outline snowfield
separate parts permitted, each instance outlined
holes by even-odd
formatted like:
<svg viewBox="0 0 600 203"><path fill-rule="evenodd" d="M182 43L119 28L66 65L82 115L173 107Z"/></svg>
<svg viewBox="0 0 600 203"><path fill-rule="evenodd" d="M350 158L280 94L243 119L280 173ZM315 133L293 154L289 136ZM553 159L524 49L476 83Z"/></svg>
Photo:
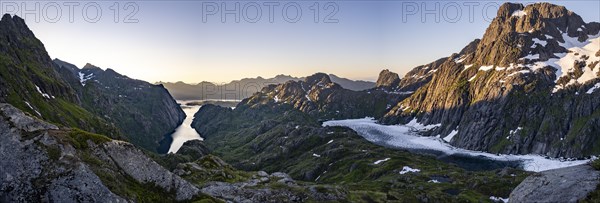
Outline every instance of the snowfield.
<svg viewBox="0 0 600 203"><path fill-rule="evenodd" d="M405 174L410 172L413 173L420 172L420 169L414 169L408 166L404 166L402 170L398 173L401 174Z"/></svg>
<svg viewBox="0 0 600 203"><path fill-rule="evenodd" d="M379 164L387 161L391 159L390 158L386 158L384 159L375 161L373 164L378 165Z"/></svg>
<svg viewBox="0 0 600 203"><path fill-rule="evenodd" d="M439 126L439 124L426 126L418 123L414 120L407 125L383 125L379 124L372 118L365 118L361 119L335 120L323 122L323 126L341 126L348 127L356 131L360 135L369 141L378 144L382 144L396 147L404 149L427 150L442 152L447 155L461 154L476 157L478 156L500 161L520 161L524 170L536 172L566 167L588 163L592 159L584 160L569 160L549 159L539 155L516 155L494 154L463 149L451 146L449 143L438 137L430 137L420 136L417 132L426 129L430 129L434 126ZM454 137L458 132L456 133L450 137Z"/></svg>

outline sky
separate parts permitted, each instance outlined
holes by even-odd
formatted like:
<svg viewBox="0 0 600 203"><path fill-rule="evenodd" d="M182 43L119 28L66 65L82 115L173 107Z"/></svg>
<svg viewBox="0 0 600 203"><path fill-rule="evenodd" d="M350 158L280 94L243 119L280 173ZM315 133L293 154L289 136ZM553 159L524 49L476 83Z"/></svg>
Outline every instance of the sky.
<svg viewBox="0 0 600 203"><path fill-rule="evenodd" d="M105 69L110 68L129 77L154 82L158 81L195 83L205 81L220 83L247 77L272 77L279 74L305 76L318 72L325 72L352 79L375 81L381 69L389 69L402 75L419 65L425 64L459 51L471 41L482 36L490 21L495 17L500 1L397 1L391 0L303 1L203 1L189 0L167 1L158 0L142 1L14 1L0 0L1 13L16 14L24 18L32 31L44 44L50 56L72 63L80 67L90 63ZM600 21L600 1L580 0L576 1L550 1L555 4L562 5L582 16L585 22Z"/></svg>

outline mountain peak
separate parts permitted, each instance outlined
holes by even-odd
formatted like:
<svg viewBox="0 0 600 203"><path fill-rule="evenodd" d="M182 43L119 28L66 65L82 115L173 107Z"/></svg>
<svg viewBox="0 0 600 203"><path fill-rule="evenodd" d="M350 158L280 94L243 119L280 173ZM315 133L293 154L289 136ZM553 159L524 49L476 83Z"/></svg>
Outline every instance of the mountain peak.
<svg viewBox="0 0 600 203"><path fill-rule="evenodd" d="M4 30L5 29L15 29L19 31L23 34L33 34L30 32L28 27L23 19L16 15L12 16L9 14L4 14L1 20L0 21L0 26L2 26Z"/></svg>
<svg viewBox="0 0 600 203"><path fill-rule="evenodd" d="M483 37L477 47L476 55L473 60L464 61L470 64L475 63L479 65L487 65L508 66L512 63L517 64L520 59L528 55L532 55L539 54L542 61L554 57L554 53L564 53L568 51L558 43L565 43L565 36L573 38L577 38L578 41L582 42L588 39L588 35L593 35L597 34L600 27L599 23L590 23L586 24L580 16L568 10L564 7L548 3L537 3L525 6L519 4L505 3L500 7L496 16L487 29ZM547 41L546 46L535 47L536 40L540 40Z"/></svg>
<svg viewBox="0 0 600 203"><path fill-rule="evenodd" d="M28 27L23 19L16 15L12 16L9 14L5 14L0 21L0 33L2 33L5 35L16 35L15 37L21 38L25 37L27 38L31 37L35 37L33 33Z"/></svg>
<svg viewBox="0 0 600 203"><path fill-rule="evenodd" d="M100 69L100 68L92 64L88 63L86 63L82 69Z"/></svg>
<svg viewBox="0 0 600 203"><path fill-rule="evenodd" d="M7 14L4 14L1 20L2 21L7 21L12 20L12 16L10 14L6 13Z"/></svg>
<svg viewBox="0 0 600 203"><path fill-rule="evenodd" d="M400 79L397 73L392 72L387 69L385 69L380 72L378 79L376 83L376 87L378 88L383 87L387 87L391 88L398 87L399 83L400 83Z"/></svg>
<svg viewBox="0 0 600 203"><path fill-rule="evenodd" d="M330 79L329 75L328 75L324 73L317 73L307 77L305 80L305 82L312 86L313 85L321 83L326 83L324 84L331 83L331 79Z"/></svg>
<svg viewBox="0 0 600 203"><path fill-rule="evenodd" d="M507 19L505 18L510 18L513 14L517 14L514 12L522 11L524 7L523 4L517 3L503 3L499 8L497 12L497 17L501 17Z"/></svg>
<svg viewBox="0 0 600 203"><path fill-rule="evenodd" d="M17 15L11 16L11 15L7 13L8 14L4 14L1 20L1 21L6 22L22 22L24 26L25 25L24 20L18 16Z"/></svg>

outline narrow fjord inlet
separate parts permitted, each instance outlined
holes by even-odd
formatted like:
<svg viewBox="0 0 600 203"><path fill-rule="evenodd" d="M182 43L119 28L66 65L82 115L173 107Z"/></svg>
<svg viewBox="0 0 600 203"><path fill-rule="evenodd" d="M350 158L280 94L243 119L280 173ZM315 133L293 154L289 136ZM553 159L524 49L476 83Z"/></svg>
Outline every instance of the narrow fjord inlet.
<svg viewBox="0 0 600 203"><path fill-rule="evenodd" d="M520 3L485 1L288 1L284 2L218 1L89 1L59 2L37 1L2 1L0 27L0 202L292 202L600 202L600 22L600 1L563 1Z"/></svg>
<svg viewBox="0 0 600 203"><path fill-rule="evenodd" d="M200 109L200 106L192 106L186 104L192 101L178 101L178 102L185 113L186 114L186 118L181 125L176 128L171 136L173 140L170 145L168 153L176 153L179 149L186 141L195 140L202 140L201 136L191 127L192 123L194 114Z"/></svg>

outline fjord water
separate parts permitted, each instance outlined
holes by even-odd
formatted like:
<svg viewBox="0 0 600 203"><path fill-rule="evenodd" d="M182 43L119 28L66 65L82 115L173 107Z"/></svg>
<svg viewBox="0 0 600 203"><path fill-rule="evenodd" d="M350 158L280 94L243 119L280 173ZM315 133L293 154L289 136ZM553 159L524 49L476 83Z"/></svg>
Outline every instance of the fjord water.
<svg viewBox="0 0 600 203"><path fill-rule="evenodd" d="M201 136L191 126L195 113L199 110L201 106L189 106L185 104L192 101L177 101L185 113L186 114L186 118L181 125L177 127L171 135L172 139L173 139L168 151L168 153L176 153L181 146L187 141L192 140L202 140Z"/></svg>

